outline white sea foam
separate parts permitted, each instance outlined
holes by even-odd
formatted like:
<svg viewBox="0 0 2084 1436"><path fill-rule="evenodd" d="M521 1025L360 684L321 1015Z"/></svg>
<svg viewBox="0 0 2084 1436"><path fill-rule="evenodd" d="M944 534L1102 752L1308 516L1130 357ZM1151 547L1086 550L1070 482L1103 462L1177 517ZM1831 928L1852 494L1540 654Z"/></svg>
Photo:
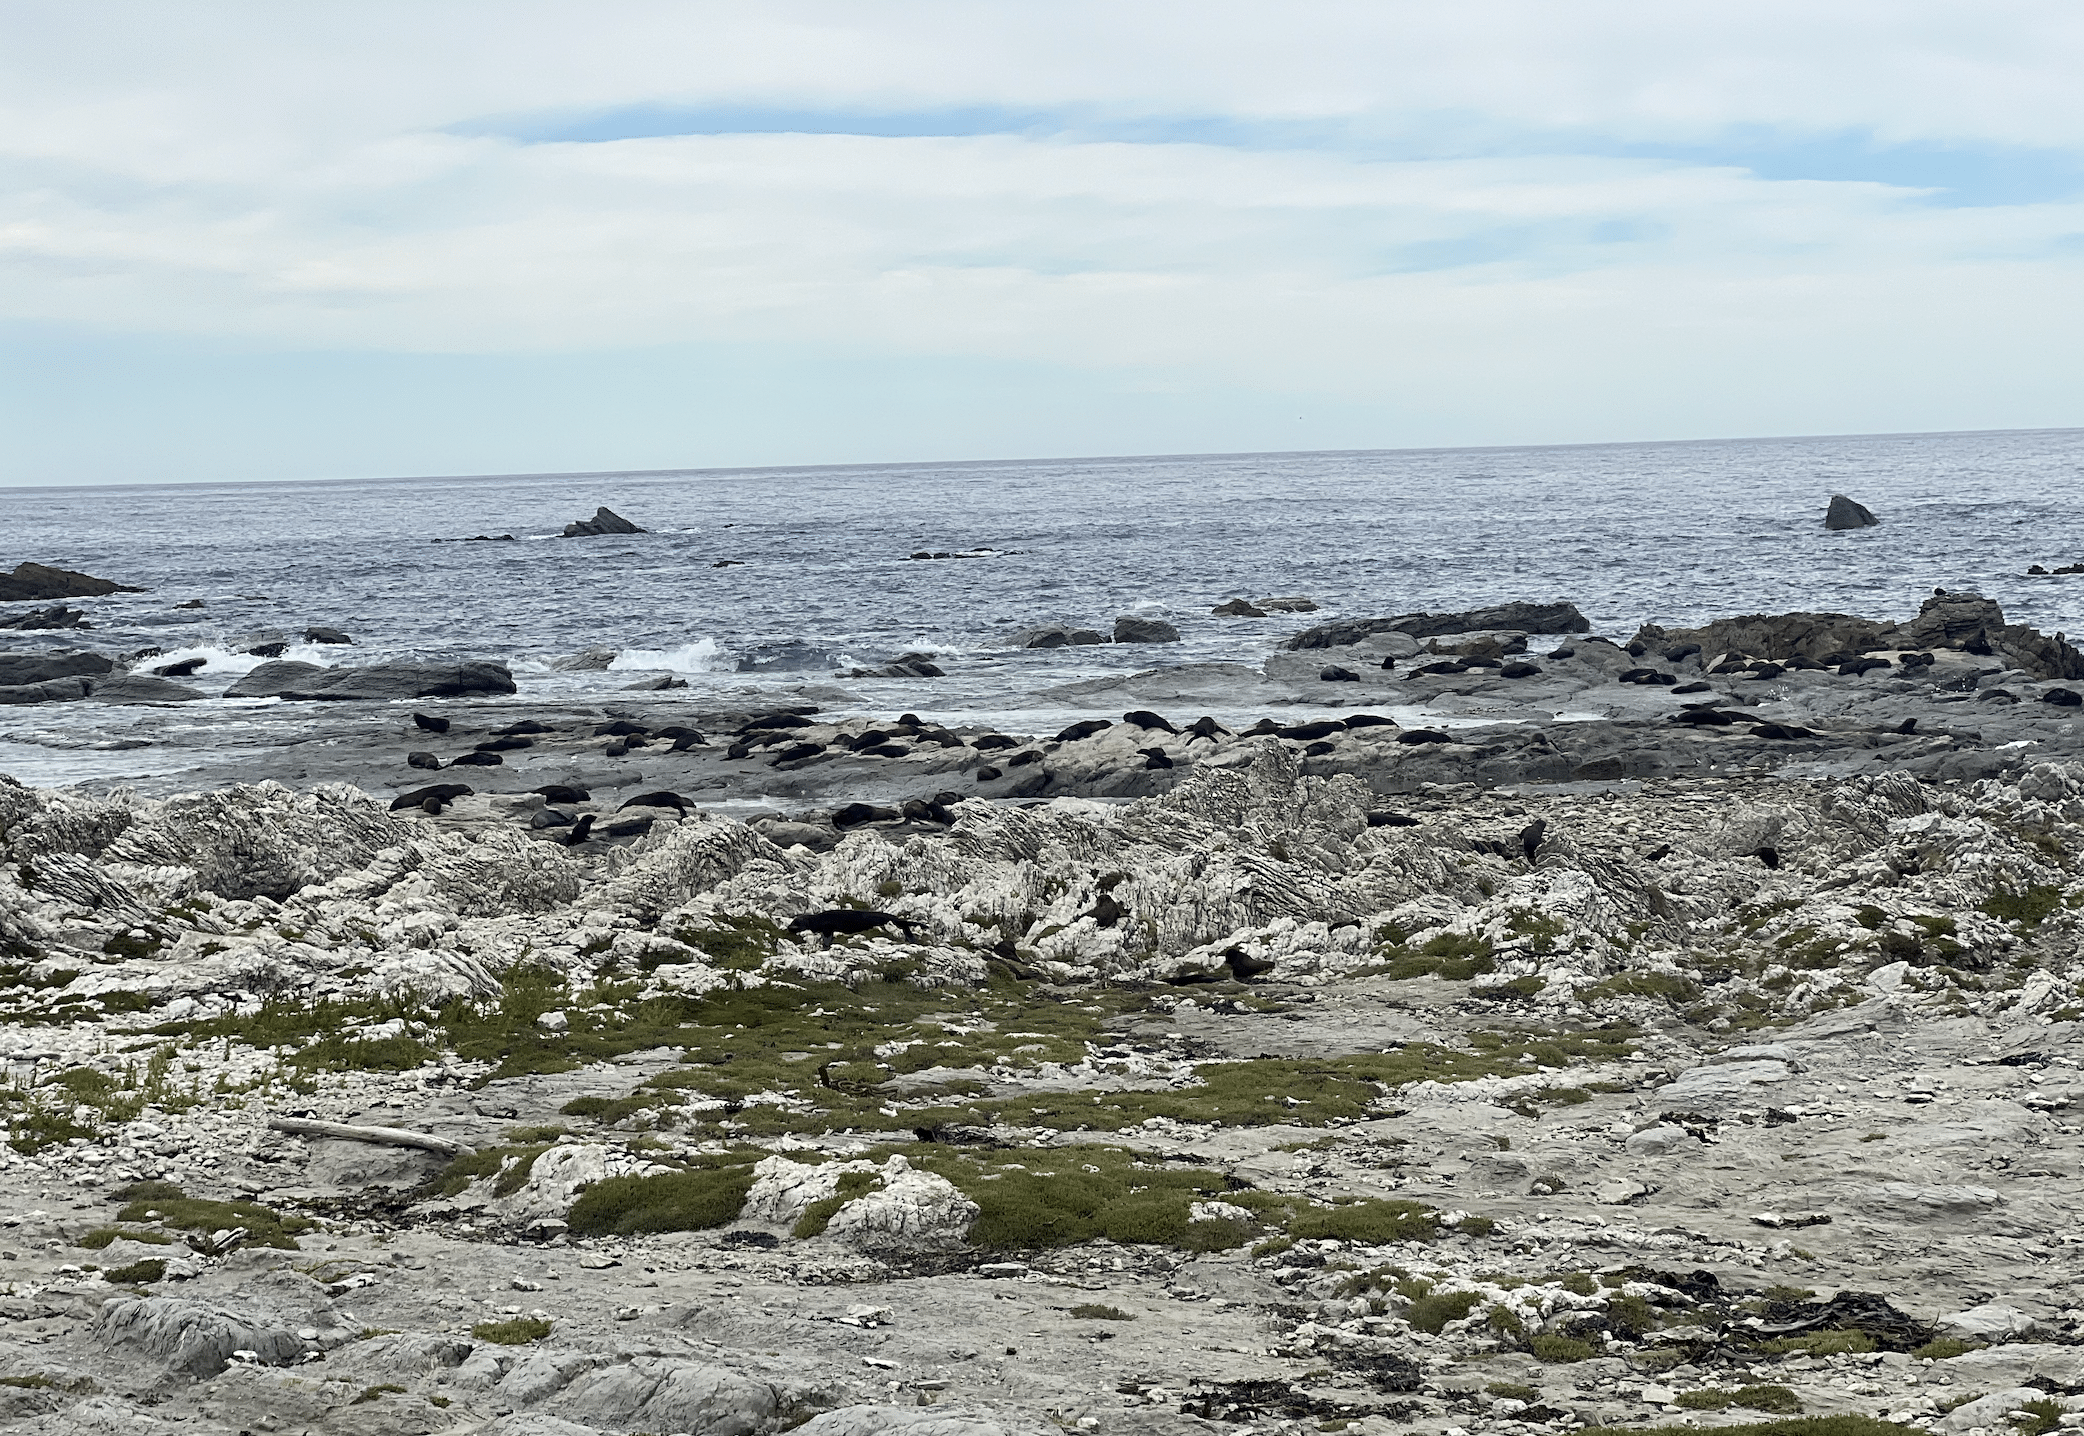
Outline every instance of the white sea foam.
<svg viewBox="0 0 2084 1436"><path fill-rule="evenodd" d="M624 649L608 666L610 671L666 671L691 674L731 672L736 670L736 660L712 638L702 638L673 649Z"/></svg>
<svg viewBox="0 0 2084 1436"><path fill-rule="evenodd" d="M272 660L251 654L235 653L218 646L205 644L180 648L153 658L138 660L136 671L146 673L163 666L197 658L206 660L198 674L241 676ZM286 649L280 659L330 667L348 650L339 645L295 644Z"/></svg>

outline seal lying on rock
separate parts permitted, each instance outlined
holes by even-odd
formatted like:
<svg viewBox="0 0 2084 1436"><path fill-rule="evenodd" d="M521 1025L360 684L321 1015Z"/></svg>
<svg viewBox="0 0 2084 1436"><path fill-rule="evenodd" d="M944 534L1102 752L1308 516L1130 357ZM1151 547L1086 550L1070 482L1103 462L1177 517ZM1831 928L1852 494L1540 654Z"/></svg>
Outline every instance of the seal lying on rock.
<svg viewBox="0 0 2084 1436"><path fill-rule="evenodd" d="M429 801L445 804L459 797L473 795L474 789L468 785L459 783L441 783L412 790L397 796L389 807L394 812L416 807L422 807Z"/></svg>
<svg viewBox="0 0 2084 1436"><path fill-rule="evenodd" d="M798 916L787 923L788 931L799 933L815 933L824 937L826 947L835 935L863 933L879 927L893 926L901 930L908 940L914 939L914 925L908 920L894 914L864 909L836 909Z"/></svg>

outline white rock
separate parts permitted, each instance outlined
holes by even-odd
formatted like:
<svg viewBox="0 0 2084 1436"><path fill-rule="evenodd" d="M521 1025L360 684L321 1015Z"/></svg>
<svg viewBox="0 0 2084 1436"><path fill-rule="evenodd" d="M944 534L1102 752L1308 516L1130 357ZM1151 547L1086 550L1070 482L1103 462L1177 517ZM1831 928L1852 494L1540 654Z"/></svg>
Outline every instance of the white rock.
<svg viewBox="0 0 2084 1436"><path fill-rule="evenodd" d="M609 1177L646 1174L665 1170L622 1150L595 1143L559 1144L536 1156L525 1184L508 1196L490 1198L489 1208L510 1221L523 1225L547 1218L562 1219L587 1186ZM491 1182L476 1184L489 1192Z"/></svg>
<svg viewBox="0 0 2084 1436"><path fill-rule="evenodd" d="M2028 1335L2037 1324L2032 1316L2016 1307L1998 1302L1990 1302L1939 1318L1937 1324L1940 1330L1954 1336L2001 1341Z"/></svg>
<svg viewBox="0 0 2084 1436"><path fill-rule="evenodd" d="M1633 1154L1644 1156L1665 1156L1679 1150L1694 1140L1684 1127L1671 1123L1660 1123L1649 1128L1634 1133L1626 1139L1625 1147Z"/></svg>

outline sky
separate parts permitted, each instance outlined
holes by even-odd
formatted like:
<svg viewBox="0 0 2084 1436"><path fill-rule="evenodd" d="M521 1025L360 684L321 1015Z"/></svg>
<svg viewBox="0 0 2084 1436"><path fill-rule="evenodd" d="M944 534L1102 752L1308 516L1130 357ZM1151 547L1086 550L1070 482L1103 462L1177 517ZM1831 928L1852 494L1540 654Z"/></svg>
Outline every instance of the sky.
<svg viewBox="0 0 2084 1436"><path fill-rule="evenodd" d="M0 485L247 480L1259 450L1351 449L2084 425L2084 7L2052 0L1425 0L795 1L271 1L0 0Z"/></svg>

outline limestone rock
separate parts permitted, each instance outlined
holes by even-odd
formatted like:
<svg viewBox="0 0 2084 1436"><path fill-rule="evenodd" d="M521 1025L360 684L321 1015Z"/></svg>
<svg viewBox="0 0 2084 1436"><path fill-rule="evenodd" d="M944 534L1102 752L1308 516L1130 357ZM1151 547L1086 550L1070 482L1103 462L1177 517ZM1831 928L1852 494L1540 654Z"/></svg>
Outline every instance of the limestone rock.
<svg viewBox="0 0 2084 1436"><path fill-rule="evenodd" d="M914 1169L903 1156L893 1156L879 1166L864 1160L810 1165L779 1157L766 1158L754 1168L755 1179L741 1213L742 1220L791 1232L808 1208L841 1195L841 1178L851 1173L872 1176L876 1186L844 1203L827 1218L823 1234L863 1249L943 1248L963 1243L980 1209L944 1178Z"/></svg>
<svg viewBox="0 0 2084 1436"><path fill-rule="evenodd" d="M1005 1428L988 1419L959 1412L929 1408L866 1405L847 1407L823 1413L795 1429L804 1436L885 1436L886 1432L906 1436L1006 1436Z"/></svg>
<svg viewBox="0 0 2084 1436"><path fill-rule="evenodd" d="M191 1377L207 1377L224 1370L237 1350L252 1351L263 1364L285 1365L299 1358L308 1347L293 1331L274 1324L268 1319L237 1313L197 1302L160 1297L112 1300L103 1307L95 1326L105 1344L131 1350Z"/></svg>
<svg viewBox="0 0 2084 1436"><path fill-rule="evenodd" d="M584 1423L617 1429L662 1432L703 1432L707 1436L748 1436L764 1430L777 1413L779 1402L775 1388L718 1366L641 1356L624 1364L606 1366L579 1376L550 1402L554 1414Z"/></svg>

